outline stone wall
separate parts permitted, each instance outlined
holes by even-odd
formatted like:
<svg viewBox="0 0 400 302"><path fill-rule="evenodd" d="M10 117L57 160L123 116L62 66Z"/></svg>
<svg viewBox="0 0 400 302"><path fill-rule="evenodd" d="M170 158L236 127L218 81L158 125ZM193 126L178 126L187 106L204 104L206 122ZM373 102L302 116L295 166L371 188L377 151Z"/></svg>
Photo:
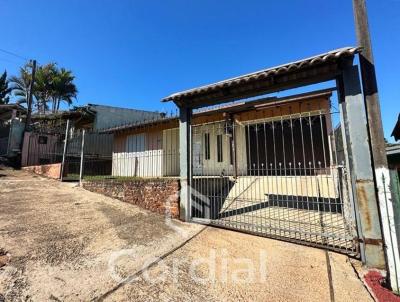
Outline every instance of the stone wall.
<svg viewBox="0 0 400 302"><path fill-rule="evenodd" d="M23 167L22 170L23 170L45 176L51 178L55 179L59 179L61 174L61 162L56 164L40 165Z"/></svg>
<svg viewBox="0 0 400 302"><path fill-rule="evenodd" d="M180 184L178 179L161 179L117 180L119 179L91 180L84 180L82 183L83 188L93 192L99 193L126 202L133 204L154 212L164 215L169 212L172 218L179 218L179 194Z"/></svg>

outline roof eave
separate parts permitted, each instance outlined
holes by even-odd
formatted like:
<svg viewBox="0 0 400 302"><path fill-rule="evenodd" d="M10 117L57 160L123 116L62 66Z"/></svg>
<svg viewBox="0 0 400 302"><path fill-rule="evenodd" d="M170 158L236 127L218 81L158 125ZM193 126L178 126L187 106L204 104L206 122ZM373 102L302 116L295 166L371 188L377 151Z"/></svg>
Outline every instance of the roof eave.
<svg viewBox="0 0 400 302"><path fill-rule="evenodd" d="M301 86L334 79L341 72L341 65L343 61L352 62L354 55L361 50L357 47L346 47L309 58L275 67L266 69L253 73L188 90L170 95L162 100L164 102L171 101L175 102L178 106L185 106L195 108L256 96L277 91L299 87Z"/></svg>

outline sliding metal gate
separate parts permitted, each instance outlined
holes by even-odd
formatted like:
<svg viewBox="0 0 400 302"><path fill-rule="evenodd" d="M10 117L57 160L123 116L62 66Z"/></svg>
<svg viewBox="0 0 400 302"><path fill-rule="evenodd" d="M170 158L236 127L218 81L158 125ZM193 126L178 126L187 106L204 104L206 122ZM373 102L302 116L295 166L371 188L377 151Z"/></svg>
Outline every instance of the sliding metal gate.
<svg viewBox="0 0 400 302"><path fill-rule="evenodd" d="M316 111L262 119L242 121L235 119L193 126L192 131L192 143L191 216L193 221L215 225L269 237L273 237L339 251L358 257L358 239L351 191L349 171L347 167L339 115L321 111Z"/></svg>

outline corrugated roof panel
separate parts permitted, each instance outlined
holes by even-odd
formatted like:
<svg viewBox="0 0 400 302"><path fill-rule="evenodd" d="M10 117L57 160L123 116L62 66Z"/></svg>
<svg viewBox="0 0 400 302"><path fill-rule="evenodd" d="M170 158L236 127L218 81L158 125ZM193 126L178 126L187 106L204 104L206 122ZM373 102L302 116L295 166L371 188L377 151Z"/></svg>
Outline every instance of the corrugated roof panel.
<svg viewBox="0 0 400 302"><path fill-rule="evenodd" d="M219 89L233 86L265 78L279 74L282 74L326 63L331 61L335 61L341 58L352 56L360 51L360 47L346 47L334 50L318 55L297 61L265 69L259 71L233 78L207 85L195 88L172 94L164 98L162 101L173 101L198 94L215 91Z"/></svg>

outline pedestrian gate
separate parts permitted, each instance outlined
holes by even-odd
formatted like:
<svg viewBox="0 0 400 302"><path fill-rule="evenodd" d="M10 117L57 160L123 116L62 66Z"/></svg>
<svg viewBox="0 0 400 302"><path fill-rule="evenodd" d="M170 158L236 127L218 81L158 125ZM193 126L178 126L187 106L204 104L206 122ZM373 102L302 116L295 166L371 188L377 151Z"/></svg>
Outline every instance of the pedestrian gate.
<svg viewBox="0 0 400 302"><path fill-rule="evenodd" d="M235 118L211 123L192 126L191 215L193 221L234 229L259 235L292 241L339 251L358 257L358 240L348 166L346 160L342 127L337 113L319 110L283 116L278 116L260 119L245 119ZM336 123L336 127L331 126Z"/></svg>

